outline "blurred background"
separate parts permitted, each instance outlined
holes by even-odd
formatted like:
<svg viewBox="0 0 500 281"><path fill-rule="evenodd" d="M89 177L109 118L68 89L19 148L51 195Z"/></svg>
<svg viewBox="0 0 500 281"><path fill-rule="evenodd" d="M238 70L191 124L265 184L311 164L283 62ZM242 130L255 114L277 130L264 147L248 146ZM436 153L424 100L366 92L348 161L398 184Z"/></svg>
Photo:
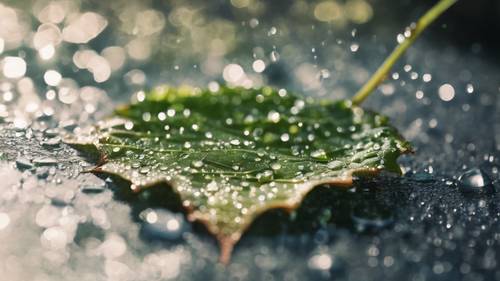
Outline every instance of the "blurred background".
<svg viewBox="0 0 500 281"><path fill-rule="evenodd" d="M499 153L500 149L500 39L500 0L460 1L430 27L395 66L390 75L363 106L384 113L415 148L415 154L400 158L404 176L384 176L370 183L361 183L346 193L320 187L293 216L278 212L256 223L236 248L232 264L227 269L217 265L217 247L214 239L186 221L181 211L163 205L147 196L120 195L120 183L79 173L94 165L62 142L62 133L73 133L108 116L115 107L160 84L212 87L222 84L251 88L269 84L307 96L330 99L350 99L404 36L405 29L437 1L427 0L366 0L266 1L260 0L170 1L24 0L0 0L0 205L0 279L48 281L61 280L315 280L500 280L498 249L500 245ZM174 219L177 229L166 229L165 224ZM145 218L153 212L158 220L153 223Z"/></svg>
<svg viewBox="0 0 500 281"><path fill-rule="evenodd" d="M298 89L308 91L312 86L316 93L330 91L337 85L356 88L364 82L377 64L381 62L397 42L397 35L404 32L404 28L421 15L436 1L386 1L382 0L316 1L276 1L268 2L252 0L212 1L208 3L203 1L115 1L111 3L99 1L4 1L1 37L4 54L15 54L19 49L28 48L25 55L28 60L33 50L38 51L38 59L44 61L41 66L57 66L68 76L78 75L78 80L84 83L98 84L116 91L124 91L118 85L110 86L113 77L128 73L129 78L142 71L160 74L150 75L142 82L150 86L161 82L197 84L211 80L229 81L221 75L229 62L236 62L246 73L245 78L230 83L249 86L268 84L279 86L299 85ZM498 61L498 40L500 4L493 0L460 1L431 28L426 36L438 50L452 45L460 51L483 55L490 61ZM307 76L329 76L325 83L309 83ZM334 97L339 98L347 97L341 87ZM352 76L350 72L354 67L363 68ZM313 58L312 64L302 64L308 58ZM313 75L308 67L318 68ZM366 53L373 59L366 63ZM353 59L346 66L344 58ZM138 72L126 72L139 67ZM37 69L35 64L28 71ZM80 61L89 61L90 65L85 64ZM63 61L71 58L72 62Z"/></svg>

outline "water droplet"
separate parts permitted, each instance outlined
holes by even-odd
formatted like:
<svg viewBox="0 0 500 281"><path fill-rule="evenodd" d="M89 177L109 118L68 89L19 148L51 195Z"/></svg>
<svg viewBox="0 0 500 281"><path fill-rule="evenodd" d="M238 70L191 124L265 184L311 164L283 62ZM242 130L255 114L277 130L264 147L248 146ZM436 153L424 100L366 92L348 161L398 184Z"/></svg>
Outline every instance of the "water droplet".
<svg viewBox="0 0 500 281"><path fill-rule="evenodd" d="M58 135L59 133L60 132L56 129L48 129L44 131L44 135L47 137L54 137Z"/></svg>
<svg viewBox="0 0 500 281"><path fill-rule="evenodd" d="M354 43L352 44L351 44L350 48L351 52L356 52L358 51L360 46L358 45L360 44Z"/></svg>
<svg viewBox="0 0 500 281"><path fill-rule="evenodd" d="M167 116L170 117L174 117L176 113L177 112L173 109L168 109L167 112Z"/></svg>
<svg viewBox="0 0 500 281"><path fill-rule="evenodd" d="M277 123L280 121L280 113L277 112L273 110L272 110L268 113L267 118L270 122Z"/></svg>
<svg viewBox="0 0 500 281"><path fill-rule="evenodd" d="M150 171L151 170L147 167L144 167L140 169L139 172L139 173L144 174L148 174Z"/></svg>
<svg viewBox="0 0 500 281"><path fill-rule="evenodd" d="M88 194L93 194L102 193L105 189L105 184L103 183L99 184L98 183L94 184L85 184L80 186L81 193L82 192Z"/></svg>
<svg viewBox="0 0 500 281"><path fill-rule="evenodd" d="M341 161L336 160L329 162L327 165L328 168L333 170L337 170L343 167L344 165L345 164Z"/></svg>
<svg viewBox="0 0 500 281"><path fill-rule="evenodd" d="M268 36L271 36L276 34L277 32L277 28L273 26L273 28L272 26L268 32Z"/></svg>
<svg viewBox="0 0 500 281"><path fill-rule="evenodd" d="M204 165L203 161L199 160L196 160L192 162L191 165L195 168L200 168Z"/></svg>
<svg viewBox="0 0 500 281"><path fill-rule="evenodd" d="M280 137L281 141L285 142L289 141L290 137L289 134L285 133L286 134L282 134Z"/></svg>
<svg viewBox="0 0 500 281"><path fill-rule="evenodd" d="M277 162L271 164L271 169L276 171L277 170L281 169L281 164Z"/></svg>
<svg viewBox="0 0 500 281"><path fill-rule="evenodd" d="M33 168L33 165L29 159L23 158L21 157L16 159L16 165L18 169L22 170L26 169L30 169Z"/></svg>
<svg viewBox="0 0 500 281"><path fill-rule="evenodd" d="M143 121L148 122L151 120L151 113L147 112L144 112L142 115L142 117Z"/></svg>
<svg viewBox="0 0 500 281"><path fill-rule="evenodd" d="M488 192L493 191L493 187L492 182L488 175L478 168L474 168L467 171L462 174L459 178L460 186L460 190L467 193L474 192Z"/></svg>
<svg viewBox="0 0 500 281"><path fill-rule="evenodd" d="M270 54L270 58L272 62L277 62L280 58L280 54L276 51L272 51Z"/></svg>
<svg viewBox="0 0 500 281"><path fill-rule="evenodd" d="M43 179L47 178L49 174L49 170L48 167L38 167L37 169L36 167L35 173L38 179Z"/></svg>
<svg viewBox="0 0 500 281"><path fill-rule="evenodd" d="M130 121L126 121L128 122L125 122L124 126L126 130L132 130L134 126L134 124Z"/></svg>
<svg viewBox="0 0 500 281"><path fill-rule="evenodd" d="M258 19L254 18L252 18L251 20L250 18L249 24L251 28L254 28L258 26L259 24L259 23Z"/></svg>
<svg viewBox="0 0 500 281"><path fill-rule="evenodd" d="M158 120L162 121L166 120L167 116L165 112L159 112L157 115Z"/></svg>
<svg viewBox="0 0 500 281"><path fill-rule="evenodd" d="M467 84L466 89L467 93L472 94L474 91L474 86L471 84Z"/></svg>
<svg viewBox="0 0 500 281"><path fill-rule="evenodd" d="M326 160L327 158L326 152L322 149L317 149L319 150L316 150L312 152L311 152L310 156L315 159L317 159Z"/></svg>
<svg viewBox="0 0 500 281"><path fill-rule="evenodd" d="M33 163L37 166L46 166L55 165L58 163L56 159L48 157L40 157L42 158L37 158L33 160Z"/></svg>
<svg viewBox="0 0 500 281"><path fill-rule="evenodd" d="M269 182L273 180L273 171L269 170L267 170L261 173L258 173L257 176L256 176L259 183L264 183Z"/></svg>
<svg viewBox="0 0 500 281"><path fill-rule="evenodd" d="M402 34L398 34L397 37L397 42L400 44L404 42L405 38L406 37Z"/></svg>
<svg viewBox="0 0 500 281"><path fill-rule="evenodd" d="M427 73L422 76L422 80L427 83L428 81L429 83L432 79L432 75Z"/></svg>
<svg viewBox="0 0 500 281"><path fill-rule="evenodd" d="M55 147L59 146L61 142L61 138L59 137L54 137L42 142L41 144L46 147Z"/></svg>

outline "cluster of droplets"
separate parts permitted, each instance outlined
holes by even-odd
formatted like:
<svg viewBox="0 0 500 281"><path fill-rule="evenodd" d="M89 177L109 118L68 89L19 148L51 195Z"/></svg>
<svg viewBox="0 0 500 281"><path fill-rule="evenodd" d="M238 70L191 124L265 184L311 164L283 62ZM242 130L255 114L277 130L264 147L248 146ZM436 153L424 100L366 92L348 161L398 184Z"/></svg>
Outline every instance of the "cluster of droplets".
<svg viewBox="0 0 500 281"><path fill-rule="evenodd" d="M170 184L181 196L185 207L194 208L201 214L208 214L210 222L228 233L237 232L261 209L273 205L294 206L312 186L308 181L349 177L350 170L377 169L384 168L385 153L396 154L405 149L399 141L390 139L391 129L381 126L382 122L379 116L368 117L374 119L361 128L365 113L360 109L353 110L334 104L330 110L344 110L346 126L327 119L312 121L315 114L329 115L328 107L317 106L313 101L296 98L284 89L276 91L266 88L259 90L245 91L238 95L225 88L219 88L219 92L194 90L186 97L169 88L164 92L154 92L148 95L141 91L136 94L136 103L118 113L126 119L104 132L98 147L104 149L108 162L99 168L103 171L121 175L132 182L131 188L136 192L142 187L162 182ZM206 111L203 107L210 106L217 108L228 104L242 109L223 112ZM164 106L153 111L149 110L151 99ZM337 134L344 136L343 142L329 142L330 137ZM250 102L260 105L254 108L242 107ZM184 108L183 103L190 104L192 108Z"/></svg>

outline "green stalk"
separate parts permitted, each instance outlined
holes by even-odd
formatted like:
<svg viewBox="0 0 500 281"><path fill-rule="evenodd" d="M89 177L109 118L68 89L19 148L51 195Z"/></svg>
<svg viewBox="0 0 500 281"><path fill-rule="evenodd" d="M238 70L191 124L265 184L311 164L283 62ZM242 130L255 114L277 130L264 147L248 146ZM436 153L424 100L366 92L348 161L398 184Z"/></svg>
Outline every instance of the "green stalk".
<svg viewBox="0 0 500 281"><path fill-rule="evenodd" d="M355 95L352 99L352 103L355 105L359 105L380 85L396 62L414 42L423 31L445 11L451 6L459 0L441 0L436 4L422 16L412 28L410 36L405 38L393 51L390 55L377 70L370 79Z"/></svg>

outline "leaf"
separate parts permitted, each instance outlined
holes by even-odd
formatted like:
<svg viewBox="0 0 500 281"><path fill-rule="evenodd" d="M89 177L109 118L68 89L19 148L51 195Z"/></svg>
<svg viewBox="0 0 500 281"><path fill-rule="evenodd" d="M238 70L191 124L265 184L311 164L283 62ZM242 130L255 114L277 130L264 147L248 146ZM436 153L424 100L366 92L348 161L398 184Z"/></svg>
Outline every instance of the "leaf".
<svg viewBox="0 0 500 281"><path fill-rule="evenodd" d="M190 220L203 222L209 231L216 236L221 246L221 262L228 262L233 246L240 238L244 231L258 215L272 208L292 210L298 206L306 194L317 185L351 186L354 175L373 174L384 168L392 172L401 172L396 160L399 155L409 151L410 147L388 123L387 118L352 105L347 101L336 102L326 101L317 101L311 98L300 98L283 90L277 91L267 87L257 90L234 89L223 87L216 92L187 88L178 89L163 87L155 90L140 101L116 110L115 118L102 122L86 134L81 134L68 141L81 149L95 148L100 153L102 161L93 171L116 175L131 182L131 188L135 191L163 182L170 186L179 194Z"/></svg>

